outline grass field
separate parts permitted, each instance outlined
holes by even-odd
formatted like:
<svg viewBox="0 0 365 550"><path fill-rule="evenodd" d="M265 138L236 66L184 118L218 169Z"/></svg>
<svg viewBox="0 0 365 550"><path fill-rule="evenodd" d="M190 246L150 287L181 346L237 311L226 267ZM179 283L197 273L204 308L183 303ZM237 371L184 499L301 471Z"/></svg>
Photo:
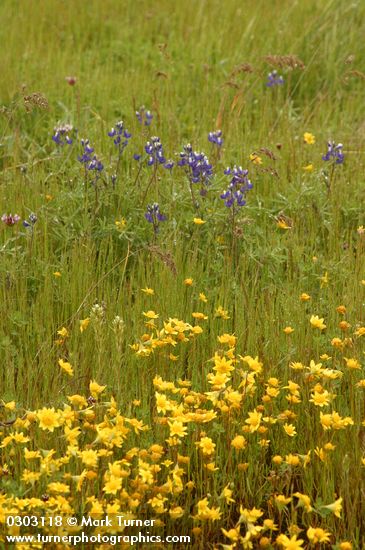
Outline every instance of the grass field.
<svg viewBox="0 0 365 550"><path fill-rule="evenodd" d="M88 0L22 2L4 0L0 5L0 35L3 46L0 88L0 487L0 548L72 548L72 542L10 542L7 535L80 535L81 527L67 528L68 517L117 517L156 521L150 532L162 541L143 540L133 543L138 548L254 549L258 548L362 550L365 546L365 268L364 171L365 129L364 2L289 0L167 2ZM77 542L79 548L131 547L139 529L93 526L83 530L99 542ZM19 525L8 519L24 514L62 519L62 525ZM169 541L167 536L191 536L190 542Z"/></svg>

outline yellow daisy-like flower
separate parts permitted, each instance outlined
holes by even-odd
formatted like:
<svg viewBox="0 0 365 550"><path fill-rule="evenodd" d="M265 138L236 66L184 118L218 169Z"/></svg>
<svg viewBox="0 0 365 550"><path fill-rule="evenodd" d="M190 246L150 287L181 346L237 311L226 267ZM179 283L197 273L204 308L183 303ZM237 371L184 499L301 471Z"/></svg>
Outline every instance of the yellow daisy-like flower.
<svg viewBox="0 0 365 550"><path fill-rule="evenodd" d="M342 504L343 499L341 497L331 504L322 507L331 511L336 517L341 518Z"/></svg>
<svg viewBox="0 0 365 550"><path fill-rule="evenodd" d="M176 436L180 438L184 437L185 436L187 432L187 428L184 426L182 422L178 421L173 421L175 422L168 422L168 424L170 428L170 437L172 437Z"/></svg>
<svg viewBox="0 0 365 550"><path fill-rule="evenodd" d="M316 328L322 331L323 330L327 327L326 326L324 323L324 318L319 318L319 316L317 315L312 315L310 319L310 323L314 329L315 328Z"/></svg>
<svg viewBox="0 0 365 550"><path fill-rule="evenodd" d="M153 295L155 294L153 289L148 287L144 287L146 288L141 289L142 292L148 295Z"/></svg>
<svg viewBox="0 0 365 550"><path fill-rule="evenodd" d="M53 273L54 277L59 278L62 276L61 272L57 271L56 271L54 272Z"/></svg>
<svg viewBox="0 0 365 550"><path fill-rule="evenodd" d="M58 364L62 370L64 370L69 376L73 376L73 369L72 365L68 362L64 361L63 359L59 359Z"/></svg>
<svg viewBox="0 0 365 550"><path fill-rule="evenodd" d="M195 217L193 220L194 224L198 225L202 225L206 223L207 222L203 220L199 217Z"/></svg>
<svg viewBox="0 0 365 550"><path fill-rule="evenodd" d="M36 412L36 416L39 422L39 427L43 430L47 430L53 432L55 428L60 426L59 418L59 414L55 410L54 408L48 408L44 407L44 408Z"/></svg>
<svg viewBox="0 0 365 550"><path fill-rule="evenodd" d="M303 167L303 170L307 172L312 172L314 169L314 165L311 163Z"/></svg>
<svg viewBox="0 0 365 550"><path fill-rule="evenodd" d="M262 158L255 153L251 153L249 157L250 160L253 164L260 165L263 163L262 160Z"/></svg>
<svg viewBox="0 0 365 550"><path fill-rule="evenodd" d="M90 322L90 318L86 318L79 321L80 325L80 332L83 333L87 328Z"/></svg>
<svg viewBox="0 0 365 550"><path fill-rule="evenodd" d="M214 443L210 437L202 437L200 441L196 443L196 446L200 448L202 451L203 455L208 456L212 455L215 451L216 444Z"/></svg>
<svg viewBox="0 0 365 550"><path fill-rule="evenodd" d="M57 334L63 338L67 338L69 335L69 334L68 330L64 327L61 328L61 329L57 331Z"/></svg>
<svg viewBox="0 0 365 550"><path fill-rule="evenodd" d="M305 302L310 300L311 298L311 296L310 295L306 293L302 293L300 296L300 301Z"/></svg>
<svg viewBox="0 0 365 550"><path fill-rule="evenodd" d="M143 316L144 316L149 319L156 319L160 316L152 310L150 310L146 312L143 312Z"/></svg>
<svg viewBox="0 0 365 550"><path fill-rule="evenodd" d="M187 286L191 286L193 283L193 279L191 278L187 278L184 280L184 284Z"/></svg>
<svg viewBox="0 0 365 550"><path fill-rule="evenodd" d="M123 216L120 220L116 220L115 223L116 228L120 231L124 230L126 226L127 222L125 218Z"/></svg>
<svg viewBox="0 0 365 550"><path fill-rule="evenodd" d="M358 360L357 360L354 358L344 358L347 368L352 369L361 369L361 365Z"/></svg>
<svg viewBox="0 0 365 550"><path fill-rule="evenodd" d="M285 506L291 502L292 498L293 497L285 497L285 495L281 494L274 496L275 500L275 501L279 506Z"/></svg>
<svg viewBox="0 0 365 550"><path fill-rule="evenodd" d="M308 400L318 407L328 406L331 400L331 396L327 390L325 390L321 392L314 391L311 395L311 399Z"/></svg>
<svg viewBox="0 0 365 550"><path fill-rule="evenodd" d="M118 477L112 476L111 476L109 480L110 481L107 481L103 489L103 490L105 494L109 494L116 495L116 494L122 487L122 479Z"/></svg>
<svg viewBox="0 0 365 550"><path fill-rule="evenodd" d="M84 407L85 409L87 406L88 405L86 400L85 397L81 396L82 395L74 394L76 395L68 396L67 397L67 398L73 406L75 406L80 408Z"/></svg>
<svg viewBox="0 0 365 550"><path fill-rule="evenodd" d="M313 509L311 505L311 500L309 496L305 494L299 493L301 492L297 492L293 494L293 496L297 497L299 501L298 505L301 506L303 506L306 510L307 512L311 512Z"/></svg>
<svg viewBox="0 0 365 550"><path fill-rule="evenodd" d="M284 328L283 331L286 335L289 335L293 333L294 331L294 329L290 326L288 326Z"/></svg>
<svg viewBox="0 0 365 550"><path fill-rule="evenodd" d="M105 390L106 386L103 386L99 385L96 381L90 381L89 388L91 395L95 398L101 393Z"/></svg>
<svg viewBox="0 0 365 550"><path fill-rule="evenodd" d="M316 527L318 528L309 527L307 531L307 536L310 541L314 544L329 542L330 542L330 539L331 533L321 528Z"/></svg>
<svg viewBox="0 0 365 550"><path fill-rule="evenodd" d="M239 450L246 448L247 442L243 435L238 435L234 437L235 438L231 441L231 445L234 449Z"/></svg>
<svg viewBox="0 0 365 550"><path fill-rule="evenodd" d="M228 316L228 311L223 309L222 306L218 306L215 311L215 317L217 317L227 320L231 318Z"/></svg>
<svg viewBox="0 0 365 550"><path fill-rule="evenodd" d="M292 424L285 423L283 427L285 432L288 436L293 437L297 434L295 426Z"/></svg>
<svg viewBox="0 0 365 550"><path fill-rule="evenodd" d="M315 143L315 137L312 133L306 132L305 132L303 136L304 142L307 144L311 145Z"/></svg>

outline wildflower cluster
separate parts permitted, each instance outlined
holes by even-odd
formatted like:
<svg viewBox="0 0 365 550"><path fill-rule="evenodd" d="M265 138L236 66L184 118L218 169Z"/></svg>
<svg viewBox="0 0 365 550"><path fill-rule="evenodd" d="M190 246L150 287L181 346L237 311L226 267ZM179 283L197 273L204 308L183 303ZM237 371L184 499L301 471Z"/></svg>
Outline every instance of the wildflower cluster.
<svg viewBox="0 0 365 550"><path fill-rule="evenodd" d="M150 166L152 165L165 164L166 160L164 153L162 144L159 137L154 136L145 144L145 151L148 156L147 164Z"/></svg>
<svg viewBox="0 0 365 550"><path fill-rule="evenodd" d="M11 213L9 214L4 213L1 218L1 220L4 224L8 226L12 226L19 222L20 221L20 217L18 214L12 215Z"/></svg>
<svg viewBox="0 0 365 550"><path fill-rule="evenodd" d="M104 169L104 165L102 163L95 154L93 156L94 150L95 149L91 147L88 139L81 139L81 145L83 149L82 155L79 155L78 158L79 162L85 166L86 170L93 171L100 173Z"/></svg>
<svg viewBox="0 0 365 550"><path fill-rule="evenodd" d="M146 220L153 225L154 232L157 233L158 231L159 226L160 222L166 221L167 217L160 212L160 208L158 203L148 204L146 209L145 218Z"/></svg>
<svg viewBox="0 0 365 550"><path fill-rule="evenodd" d="M232 176L230 180L228 187L220 196L224 201L226 207L230 208L236 206L241 207L245 205L246 203L245 197L247 193L253 186L251 182L248 177L248 170L243 170L241 166L237 167L236 165L232 168L227 167L224 173L228 176Z"/></svg>
<svg viewBox="0 0 365 550"><path fill-rule="evenodd" d="M208 137L208 141L220 147L223 145L222 131L220 130L216 130L218 131L210 132L209 131Z"/></svg>
<svg viewBox="0 0 365 550"><path fill-rule="evenodd" d="M124 128L124 122L119 120L115 125L108 133L108 137L113 138L114 145L118 148L119 155L121 155L123 151L127 146L132 135L128 130Z"/></svg>
<svg viewBox="0 0 365 550"><path fill-rule="evenodd" d="M150 110L146 110L144 106L143 106L135 113L138 121L141 125L148 126L150 126L153 119L153 115Z"/></svg>
<svg viewBox="0 0 365 550"><path fill-rule="evenodd" d="M187 172L190 182L196 184L201 184L202 188L208 185L213 174L213 168L204 152L199 152L193 151L192 145L187 144L180 153L180 158L178 165L182 167L186 167Z"/></svg>
<svg viewBox="0 0 365 550"><path fill-rule="evenodd" d="M321 157L325 161L331 161L331 160L336 164L342 164L344 161L343 146L341 143L337 144L333 141L329 141L327 144L327 150L326 154Z"/></svg>
<svg viewBox="0 0 365 550"><path fill-rule="evenodd" d="M74 132L73 126L70 124L64 124L58 126L54 128L54 135L52 136L52 140L59 146L64 146L65 144L70 145L73 143L73 139L69 136Z"/></svg>
<svg viewBox="0 0 365 550"><path fill-rule="evenodd" d="M266 86L269 87L276 87L276 86L284 84L284 79L281 75L280 76L276 70L274 70L268 74L268 79L266 83Z"/></svg>

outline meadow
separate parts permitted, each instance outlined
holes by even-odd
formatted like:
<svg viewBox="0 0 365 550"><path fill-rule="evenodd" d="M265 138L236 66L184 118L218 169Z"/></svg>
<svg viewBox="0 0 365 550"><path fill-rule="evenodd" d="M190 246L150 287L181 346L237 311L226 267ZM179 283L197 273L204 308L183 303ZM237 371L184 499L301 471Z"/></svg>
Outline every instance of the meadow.
<svg viewBox="0 0 365 550"><path fill-rule="evenodd" d="M365 188L364 173L365 131L364 3L327 0L246 0L167 2L88 0L23 2L6 0L0 4L0 35L3 46L0 96L0 548L72 548L72 543L9 542L8 535L78 535L83 528L66 526L67 517L117 517L156 521L150 532L161 537L161 542L139 541L135 547L214 549L312 549L361 550L365 547ZM83 530L91 536L121 535L117 547L132 548L129 536L139 529L95 525ZM63 517L63 524L13 525L7 518L26 514L38 517ZM78 543L79 548L114 548L114 542ZM190 542L167 542L170 535L189 535Z"/></svg>

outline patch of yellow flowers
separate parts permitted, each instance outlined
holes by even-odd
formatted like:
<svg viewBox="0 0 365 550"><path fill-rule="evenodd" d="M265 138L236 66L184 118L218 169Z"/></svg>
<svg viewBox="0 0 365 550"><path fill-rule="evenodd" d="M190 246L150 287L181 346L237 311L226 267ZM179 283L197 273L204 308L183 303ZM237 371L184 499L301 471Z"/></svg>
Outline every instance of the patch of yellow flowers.
<svg viewBox="0 0 365 550"><path fill-rule="evenodd" d="M202 368L201 384L197 388L189 379L166 380L159 374L154 375L150 425L142 418L126 416L121 405L105 386L91 379L87 395L67 395L64 403L26 411L14 402L3 402L0 409L0 524L5 524L8 514L76 516L82 514L100 518L106 515L123 514L125 518L154 519L157 529L194 535L197 547L203 539L225 549L280 548L292 550L314 547L319 544L336 544L338 549L352 549L351 542L336 538L336 528L343 520L343 497L325 484L310 485L325 466L329 479L333 479L345 439L348 451L356 447L357 433L365 424L359 403L365 386L360 357L365 328L357 325L353 338L327 339L334 352L334 358L322 352L322 363L314 357L304 362L292 361L272 372L259 357L237 353L238 336L224 332L217 337L217 350ZM145 362L152 354L171 353L178 345L189 345L202 332L207 316L195 314L193 324L174 318L162 321L154 310L143 312L147 331L130 349ZM365 460L358 451L348 458L352 469L364 468ZM322 333L326 327L323 318L313 314L309 324ZM32 528L13 526L7 529L8 534L30 534ZM220 305L212 322L219 323L230 317ZM61 358L58 365L66 374L73 375L73 366ZM91 527L90 534L107 533L106 527ZM47 526L43 528L46 534L57 533L60 528ZM62 339L70 333L64 328L57 332ZM343 357L344 349L351 350L351 357ZM116 525L113 532L125 529ZM307 301L307 295L302 294L300 300Z"/></svg>

